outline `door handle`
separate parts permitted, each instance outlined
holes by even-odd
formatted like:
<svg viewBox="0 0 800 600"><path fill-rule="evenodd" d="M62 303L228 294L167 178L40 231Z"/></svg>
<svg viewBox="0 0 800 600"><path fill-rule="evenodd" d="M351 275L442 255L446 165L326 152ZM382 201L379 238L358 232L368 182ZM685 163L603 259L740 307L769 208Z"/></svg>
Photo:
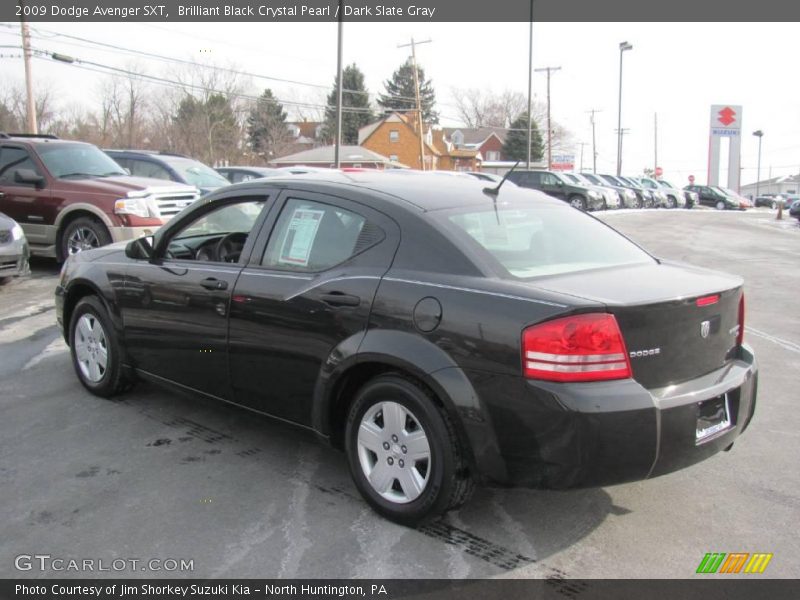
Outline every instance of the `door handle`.
<svg viewBox="0 0 800 600"><path fill-rule="evenodd" d="M356 307L360 305L361 301L360 297L343 293L341 292L336 291L320 295L320 299L327 304L333 306L347 306Z"/></svg>
<svg viewBox="0 0 800 600"><path fill-rule="evenodd" d="M200 285L206 289L211 290L226 290L228 286L227 281L221 280L214 278L207 278L201 281Z"/></svg>

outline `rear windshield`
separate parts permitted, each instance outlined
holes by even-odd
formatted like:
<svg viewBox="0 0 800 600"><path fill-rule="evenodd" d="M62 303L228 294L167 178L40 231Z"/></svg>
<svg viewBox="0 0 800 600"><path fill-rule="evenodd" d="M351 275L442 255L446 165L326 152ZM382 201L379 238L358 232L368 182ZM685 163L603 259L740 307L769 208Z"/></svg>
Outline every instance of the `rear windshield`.
<svg viewBox="0 0 800 600"><path fill-rule="evenodd" d="M568 206L544 204L534 207L519 205L480 208L470 207L440 212L436 215L460 241L489 260L502 277L524 279L541 276L612 266L653 263L653 258L622 235L593 218Z"/></svg>
<svg viewBox="0 0 800 600"><path fill-rule="evenodd" d="M166 158L162 156L161 158L179 172L188 183L197 187L221 187L229 184L229 181L209 167L195 160L178 157L170 157Z"/></svg>

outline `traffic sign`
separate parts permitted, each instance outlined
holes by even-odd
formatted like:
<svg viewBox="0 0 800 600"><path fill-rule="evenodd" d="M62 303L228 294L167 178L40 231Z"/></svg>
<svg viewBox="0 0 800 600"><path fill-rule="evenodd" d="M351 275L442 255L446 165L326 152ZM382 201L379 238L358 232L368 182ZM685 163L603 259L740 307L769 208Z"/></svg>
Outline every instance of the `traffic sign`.
<svg viewBox="0 0 800 600"><path fill-rule="evenodd" d="M695 176L693 175L689 175L688 178L690 184L694 184L695 180Z"/></svg>
<svg viewBox="0 0 800 600"><path fill-rule="evenodd" d="M656 177L661 177L663 174L663 170L662 168L657 166L654 173Z"/></svg>

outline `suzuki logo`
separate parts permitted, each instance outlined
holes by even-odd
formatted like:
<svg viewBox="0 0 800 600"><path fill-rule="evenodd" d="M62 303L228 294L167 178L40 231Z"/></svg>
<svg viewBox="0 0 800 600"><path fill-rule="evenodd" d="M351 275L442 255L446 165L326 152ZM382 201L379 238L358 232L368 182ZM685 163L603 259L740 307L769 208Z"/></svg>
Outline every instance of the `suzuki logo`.
<svg viewBox="0 0 800 600"><path fill-rule="evenodd" d="M734 115L736 115L735 111L729 107L726 107L718 112L719 117L718 118L719 122L725 126L729 126L736 120Z"/></svg>
<svg viewBox="0 0 800 600"><path fill-rule="evenodd" d="M703 339L707 338L710 332L710 321L706 320L707 321L702 321L700 327L700 332Z"/></svg>

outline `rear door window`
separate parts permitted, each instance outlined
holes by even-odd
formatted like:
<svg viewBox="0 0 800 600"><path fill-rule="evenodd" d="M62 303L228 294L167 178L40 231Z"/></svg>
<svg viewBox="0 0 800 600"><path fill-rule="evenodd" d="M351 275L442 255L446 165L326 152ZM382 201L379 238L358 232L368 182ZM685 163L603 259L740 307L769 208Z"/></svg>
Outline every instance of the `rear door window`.
<svg viewBox="0 0 800 600"><path fill-rule="evenodd" d="M365 240L375 238L370 232L375 226L370 227L364 217L356 213L331 204L294 198L290 198L284 206L271 235L261 265L274 269L308 272L324 271L347 260L367 247Z"/></svg>

